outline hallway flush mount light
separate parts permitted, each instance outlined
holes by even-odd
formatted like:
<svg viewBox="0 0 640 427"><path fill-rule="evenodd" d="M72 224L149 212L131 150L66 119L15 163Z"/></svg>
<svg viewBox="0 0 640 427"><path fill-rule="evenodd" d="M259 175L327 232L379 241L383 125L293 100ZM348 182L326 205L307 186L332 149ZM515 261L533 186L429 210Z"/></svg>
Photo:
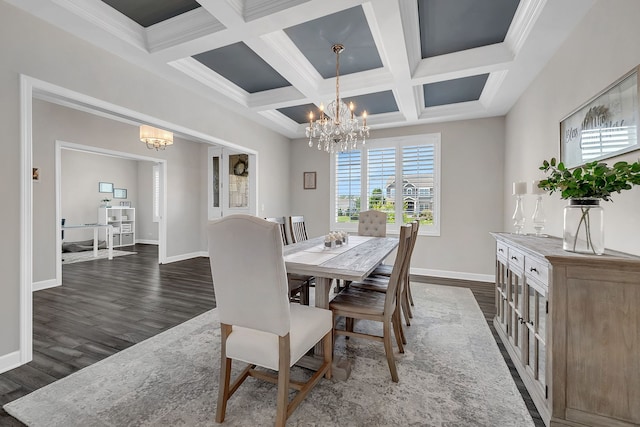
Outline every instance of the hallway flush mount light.
<svg viewBox="0 0 640 427"><path fill-rule="evenodd" d="M140 125L140 140L145 143L148 149L164 150L168 146L173 144L173 133L168 131L156 128L146 125Z"/></svg>
<svg viewBox="0 0 640 427"><path fill-rule="evenodd" d="M323 103L320 104L319 118L314 121L314 116L313 112L309 112L309 125L306 129L306 135L309 139L309 146L314 147L314 138L316 141L318 150L323 150L329 153L342 152L356 148L359 138L364 146L369 133L369 128L366 123L367 117L366 110L362 115L362 125L360 125L358 118L354 116L355 105L351 102L348 107L340 98L339 89L339 59L340 55L344 50L344 46L340 44L336 44L331 48L336 55L336 99L327 105L326 112Z"/></svg>

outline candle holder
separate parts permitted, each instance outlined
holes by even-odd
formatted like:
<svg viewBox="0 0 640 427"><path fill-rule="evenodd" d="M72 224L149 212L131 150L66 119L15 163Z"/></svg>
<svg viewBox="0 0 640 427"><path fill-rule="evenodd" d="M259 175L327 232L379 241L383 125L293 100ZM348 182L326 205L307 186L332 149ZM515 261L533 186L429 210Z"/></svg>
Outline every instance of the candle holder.
<svg viewBox="0 0 640 427"><path fill-rule="evenodd" d="M526 219L524 213L523 203L523 199L521 194L516 194L516 204L514 212L512 218L514 226L516 230L515 234L523 234L522 230L523 230L525 223Z"/></svg>
<svg viewBox="0 0 640 427"><path fill-rule="evenodd" d="M534 236L541 237L545 237L547 236L541 233L545 226L546 220L543 207L542 195L538 194L536 199L536 203L534 211L532 218L533 226L536 231Z"/></svg>

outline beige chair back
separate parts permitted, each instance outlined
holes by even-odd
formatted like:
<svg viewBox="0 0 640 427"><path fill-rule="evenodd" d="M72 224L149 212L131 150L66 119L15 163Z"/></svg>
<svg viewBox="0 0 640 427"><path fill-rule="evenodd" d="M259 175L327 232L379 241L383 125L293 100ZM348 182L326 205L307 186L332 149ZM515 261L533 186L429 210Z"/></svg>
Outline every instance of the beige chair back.
<svg viewBox="0 0 640 427"><path fill-rule="evenodd" d="M217 306L220 323L240 326L284 336L290 332L290 314L287 277L283 255L283 242L278 224L245 214L235 214L208 223L210 261Z"/></svg>
<svg viewBox="0 0 640 427"><path fill-rule="evenodd" d="M368 211L364 211L359 213L358 234L362 236L382 237L386 237L387 213L375 210L370 210Z"/></svg>

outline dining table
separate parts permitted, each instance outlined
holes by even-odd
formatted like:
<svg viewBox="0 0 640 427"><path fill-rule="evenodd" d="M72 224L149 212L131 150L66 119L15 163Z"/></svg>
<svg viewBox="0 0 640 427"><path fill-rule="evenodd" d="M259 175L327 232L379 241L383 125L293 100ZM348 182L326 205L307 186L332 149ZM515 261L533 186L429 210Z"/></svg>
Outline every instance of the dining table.
<svg viewBox="0 0 640 427"><path fill-rule="evenodd" d="M326 246L324 236L314 238L285 246L283 250L285 265L288 273L300 274L315 277L315 306L320 308L329 309L331 288L334 280L344 280L350 282L360 281L364 279L396 249L399 243L398 238L386 237L375 237L354 235L349 237L345 243L331 247ZM334 376L340 379L347 379L350 369L346 360L334 360L333 368ZM316 345L313 357L303 359L301 365L313 369L322 361L322 345Z"/></svg>

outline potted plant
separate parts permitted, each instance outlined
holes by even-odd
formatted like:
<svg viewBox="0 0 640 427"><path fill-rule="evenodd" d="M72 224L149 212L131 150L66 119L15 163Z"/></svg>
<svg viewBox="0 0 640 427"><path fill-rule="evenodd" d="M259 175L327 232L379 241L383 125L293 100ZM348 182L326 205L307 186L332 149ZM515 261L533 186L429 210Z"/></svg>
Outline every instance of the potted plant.
<svg viewBox="0 0 640 427"><path fill-rule="evenodd" d="M611 194L630 189L635 185L640 184L640 162L629 163L622 161L615 163L612 167L598 161L589 162L572 170L567 169L562 162L558 163L554 157L548 161L544 160L539 169L547 173L547 178L539 181L538 187L547 191L551 194L557 191L561 192L561 198L570 200L569 205L565 207L564 216L563 249L568 251L598 254L604 254L603 211L599 200L611 201Z"/></svg>
<svg viewBox="0 0 640 427"><path fill-rule="evenodd" d="M105 198L101 200L101 206L104 207L110 207L110 203L111 199L107 198Z"/></svg>

